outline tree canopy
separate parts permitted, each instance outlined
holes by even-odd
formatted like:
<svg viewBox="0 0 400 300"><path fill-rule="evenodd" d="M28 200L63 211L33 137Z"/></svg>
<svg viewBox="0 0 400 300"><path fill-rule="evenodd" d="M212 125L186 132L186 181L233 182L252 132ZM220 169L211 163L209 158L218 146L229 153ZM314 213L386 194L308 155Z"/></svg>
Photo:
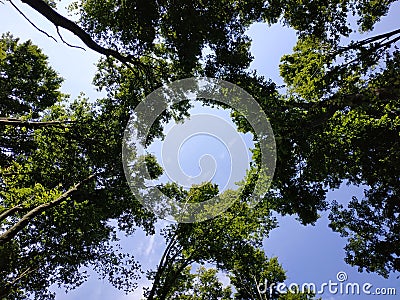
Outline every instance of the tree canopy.
<svg viewBox="0 0 400 300"><path fill-rule="evenodd" d="M76 23L57 12L57 2L38 0L21 0L57 27L66 29L78 36L86 46L104 56L99 62L94 84L108 93L103 99L87 99L83 96L73 100L59 91L63 79L50 67L43 52L30 41L21 43L9 33L0 39L0 284L0 298L23 299L29 296L39 299L52 298L47 288L54 283L70 288L78 287L87 278L82 268L92 266L117 287L128 292L134 289L142 271L135 258L119 250L116 235L117 229L131 234L139 227L154 235L156 217L135 199L126 181L121 160L123 134L131 112L144 96L165 83L191 76L206 76L224 79L243 88L255 98L270 119L277 145L277 165L271 187L255 209L248 206L259 160L257 149L253 151L254 166L244 181L245 187L237 202L220 217L201 223L172 225L164 230L166 249L157 269L147 274L154 284L146 296L150 299L212 299L229 299L234 296L243 299L257 298L257 285L248 269L257 270L258 280L284 281L285 275L276 259L266 257L260 243L276 225L271 213L296 215L302 224L314 224L321 211L329 210L330 227L349 240L345 248L347 263L384 276L400 271L400 204L398 200L400 185L400 104L400 54L396 46L400 38L400 29L344 44L354 31L369 32L387 14L393 1L364 1L338 0L326 2L288 0L284 1L185 0L141 1L75 1L68 7L75 16ZM282 56L280 71L286 85L283 94L273 82L248 69L252 59L250 51L251 40L245 32L254 22L281 23L297 31L297 41L292 53ZM326 200L327 190L339 188L342 183L366 186L363 199L352 198L347 207L338 201L330 203ZM179 199L196 198L198 202L207 195L218 193L218 187L206 183L186 191L174 185L163 186L166 192ZM188 114L188 103L183 103L162 115L153 126L147 142L162 136L163 126L171 120L183 120ZM233 113L232 118L241 132L253 132L242 115ZM222 286L215 275L220 271L229 273L234 290ZM162 173L153 157L145 159L155 178ZM190 267L194 264L215 264L215 269L199 268L197 273L191 273ZM313 295L269 295L302 299ZM227 191L220 197L233 197L233 191ZM21 14L20 5L8 0Z"/></svg>

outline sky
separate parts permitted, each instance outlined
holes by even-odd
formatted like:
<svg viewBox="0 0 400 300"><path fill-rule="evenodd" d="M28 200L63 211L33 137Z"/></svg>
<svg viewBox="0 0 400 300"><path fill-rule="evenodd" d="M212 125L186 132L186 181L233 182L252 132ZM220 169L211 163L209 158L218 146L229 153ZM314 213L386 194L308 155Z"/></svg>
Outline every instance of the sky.
<svg viewBox="0 0 400 300"><path fill-rule="evenodd" d="M193 184L200 184L207 181L211 181L218 184L220 192L229 189L238 189L236 183L244 178L248 166L251 161L251 150L254 146L252 133L238 133L237 128L230 117L230 110L216 109L205 106L199 101L192 101L193 106L189 111L191 117L183 123L169 122L164 128L165 140L157 139L150 145L147 151L159 158L158 163L163 167L164 173L156 182L163 183L174 181L178 183L187 190Z"/></svg>
<svg viewBox="0 0 400 300"><path fill-rule="evenodd" d="M331 280L337 282L336 275L340 272L345 272L349 278L346 282L371 283L374 287L397 287L397 296L368 296L373 299L398 299L400 292L400 281L393 275L387 280L375 274L361 273L344 262L344 250L345 240L328 228L327 214L322 214L321 219L313 226L302 226L291 216L279 217L280 227L271 232L269 238L264 241L264 249L268 256L277 256L287 272L286 284L312 282L318 285ZM49 58L50 64L65 80L62 91L71 95L71 99L75 99L81 92L91 99L103 97L105 93L97 92L91 83L96 69L95 64L101 56L90 50L84 51L66 46L61 41L57 43L36 30L7 2L0 4L0 33L9 32L23 40L30 39L41 48ZM278 67L281 55L291 52L296 40L295 32L278 24L269 27L264 24L256 24L251 26L249 33L253 40L251 50L255 59L250 67L279 85L283 84ZM85 299L89 300L106 299L140 299L142 287L150 285L146 280L140 281L137 291L128 295L115 289L105 280L98 280L94 273L88 281L79 288L66 294L55 287L51 288L57 293L56 299L65 300ZM134 237L124 237L121 233L121 244L126 251L134 254L144 269L155 267L161 255L164 245L163 239L156 236L147 236L139 229ZM214 149L211 155L215 158L218 153L224 153L224 144L217 140L198 135L197 140L192 138L186 141L181 148L183 165L195 167L183 170L194 177L199 167L198 160L210 149ZM375 27L374 34L385 32L399 27L400 4L395 2L387 16ZM359 196L363 190L357 187L342 185L340 189L329 193L329 199L336 199L344 204L354 195ZM45 30L58 39L56 31L47 21L18 1L15 1L36 25ZM364 295L354 296L325 293L321 297L325 300L348 299L366 299ZM83 44L71 34L61 31L65 40L75 45ZM223 181L226 174L219 172L217 180ZM167 221L159 221L158 228L164 227ZM250 146L251 137L246 136L246 145ZM193 155L186 155L198 149L193 161ZM218 112L216 114L223 115L227 112ZM215 164L222 166L217 159ZM355 38L359 37L356 33Z"/></svg>

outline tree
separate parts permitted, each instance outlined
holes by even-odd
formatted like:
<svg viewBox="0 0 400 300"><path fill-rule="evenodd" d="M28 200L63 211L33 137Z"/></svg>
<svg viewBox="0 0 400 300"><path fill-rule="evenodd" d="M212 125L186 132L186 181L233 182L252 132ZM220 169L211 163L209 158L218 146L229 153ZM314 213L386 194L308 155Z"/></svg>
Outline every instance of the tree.
<svg viewBox="0 0 400 300"><path fill-rule="evenodd" d="M245 202L236 204L221 216L207 222L193 223L181 223L168 227L164 233L167 243L163 256L155 272L149 273L154 282L147 296L148 299L164 299L173 296L175 282L179 280L180 275L183 270L194 263L214 263L218 268L227 270L231 268L234 261L238 259L247 246L261 246L261 240L264 232L273 227L273 220L270 220L268 211L261 209L252 211ZM218 194L218 187L207 183L198 187L194 186L187 192L173 185L165 187L167 193L174 198L199 202ZM220 197L238 197L233 191L227 191Z"/></svg>
<svg viewBox="0 0 400 300"><path fill-rule="evenodd" d="M396 200L399 193L399 119L399 54L395 43L399 41L399 29L345 45L340 45L340 37L349 35L337 29L327 36L320 36L306 30L301 34L293 53L282 58L281 73L288 86L290 107L301 116L295 120L304 128L302 142L296 134L290 136L295 139L301 165L301 179L324 182L326 187L337 188L343 181L351 184L369 186L365 190L364 200L353 197L347 209L337 202L331 204L331 228L348 238L349 242L345 249L347 254L346 261L362 270L376 272L386 277L392 272L400 272L399 241L399 207ZM380 17L388 12L389 4L380 2L356 7L360 12L360 30L370 30ZM373 14L364 15L367 11ZM351 27L347 26L347 33Z"/></svg>
<svg viewBox="0 0 400 300"><path fill-rule="evenodd" d="M119 124L115 117L107 121L108 117L95 110L94 105L81 98L67 106L64 96L58 90L62 80L54 70L48 66L46 56L29 41L21 44L9 34L1 39L1 98L2 107L0 123L1 131L1 163L0 220L2 228L0 235L0 267L1 297L24 299L31 294L36 299L47 299L52 296L47 289L53 282L71 289L79 285L87 278L81 267L91 265L104 277L108 277L119 288L133 289L129 277L138 276L139 266L133 258L121 252L115 242L115 227L109 224L109 219L117 219L119 228L131 232L135 230L135 225L142 224L144 229L151 233L154 218L140 206L130 193L120 163L108 159L110 155L121 155L120 140L123 130L116 130Z"/></svg>
<svg viewBox="0 0 400 300"><path fill-rule="evenodd" d="M46 61L46 57L41 53L39 49L28 42L18 45L18 40L13 38L11 35L7 34L2 36L0 47L0 55L1 63L0 67L1 77L0 79L1 89L0 120L2 128L1 145L3 150L0 158L2 165L9 165L20 153L31 151L30 140L28 137L24 138L23 132L19 132L20 138L18 143L11 138L20 125L25 121L25 126L31 128L45 125L28 121L30 117L36 119L43 110L61 100L62 95L58 90L61 84L62 80L53 69L47 66ZM2 130L7 123L12 131L8 134ZM19 120L19 118L25 118L25 120ZM8 155L5 154L7 148Z"/></svg>
<svg viewBox="0 0 400 300"><path fill-rule="evenodd" d="M216 269L208 269L201 265L197 270L195 274L190 273L191 268L189 266L183 270L181 280L178 281L182 284L175 288L174 299L184 300L189 299L201 300L205 299L224 300L231 299L232 292L230 286L224 287L217 277L217 273L218 273Z"/></svg>
<svg viewBox="0 0 400 300"><path fill-rule="evenodd" d="M208 221L193 223L181 223L169 226L162 230L167 244L158 266L155 270L148 273L149 279L153 280L151 288L145 293L146 299L261 299L286 299L286 294L281 294L276 290L277 285L286 279L285 272L276 258L267 258L262 249L262 241L269 231L276 226L276 220L271 216L271 212L265 205L260 204L253 208L249 205L253 202L245 193L231 190L227 190L220 195L221 198L241 198L236 203L220 216ZM218 194L218 187L209 183L205 183L197 186L192 186L187 192L175 184L168 184L163 187L165 192L179 201L199 202ZM230 287L223 288L216 276L217 272L224 272L229 278L235 290L233 295ZM313 299L311 294L299 293L291 299ZM200 264L196 274L189 272L194 264ZM204 265L214 265L215 269L206 269Z"/></svg>
<svg viewBox="0 0 400 300"><path fill-rule="evenodd" d="M357 163L358 175L357 182L368 185L364 192L363 200L353 197L347 208L337 202L333 203L332 211L330 216L332 228L343 236L348 238L348 243L345 249L347 254L346 261L370 272L376 272L387 277L391 271L400 271L399 233L400 229L399 215L400 209L398 199L400 179L398 175L400 170L399 161L400 154L398 146L400 141L399 129L400 121L398 112L400 108L400 94L395 82L400 78L399 67L400 57L398 52L394 52L392 57L386 60L386 68L374 76L368 81L366 89L362 91L363 97L368 97L368 99L355 106L346 114L337 118L346 124L353 133L345 132L344 145L350 151L357 152L352 155L351 160L355 165L350 168L356 168L355 163Z"/></svg>

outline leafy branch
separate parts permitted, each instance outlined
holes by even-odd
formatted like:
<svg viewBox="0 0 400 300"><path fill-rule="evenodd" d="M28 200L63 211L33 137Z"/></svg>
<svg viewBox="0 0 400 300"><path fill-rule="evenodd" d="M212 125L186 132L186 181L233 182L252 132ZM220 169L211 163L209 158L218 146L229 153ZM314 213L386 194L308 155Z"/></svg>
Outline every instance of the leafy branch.
<svg viewBox="0 0 400 300"><path fill-rule="evenodd" d="M0 291L0 299L6 299L2 297L8 296L7 295L8 293L11 288L19 281L23 278L36 271L38 269L33 269L30 267L28 267L15 278L10 282L7 283Z"/></svg>
<svg viewBox="0 0 400 300"><path fill-rule="evenodd" d="M12 215L17 212L22 211L24 209L22 205L18 205L11 208L3 210L0 214L0 222L4 220L8 217Z"/></svg>
<svg viewBox="0 0 400 300"><path fill-rule="evenodd" d="M42 204L34 208L27 213L15 224L7 230L2 234L0 236L0 246L1 246L8 242L13 238L33 219L39 215L43 212L58 205L67 199L72 193L76 191L82 186L92 179L98 175L93 174L88 177L72 187L56 199L50 202ZM10 214L10 209L4 213L6 214Z"/></svg>

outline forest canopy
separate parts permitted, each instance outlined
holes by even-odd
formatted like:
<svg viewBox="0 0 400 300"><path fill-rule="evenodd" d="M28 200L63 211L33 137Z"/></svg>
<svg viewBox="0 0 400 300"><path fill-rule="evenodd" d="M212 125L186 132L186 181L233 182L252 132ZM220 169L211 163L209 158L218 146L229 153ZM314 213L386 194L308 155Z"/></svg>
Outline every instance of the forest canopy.
<svg viewBox="0 0 400 300"><path fill-rule="evenodd" d="M261 243L277 225L274 214L293 215L304 225L316 223L322 212L329 212L330 227L346 239L346 262L362 271L375 272L384 277L400 272L400 51L400 24L387 32L348 42L353 32L373 32L374 27L389 11L394 1L366 1L336 0L327 2L290 0L282 1L138 0L76 1L69 4L70 17L58 11L63 2L37 0L7 1L1 5L10 5L48 38L58 38L71 48L58 29L64 29L76 35L87 48L101 54L93 84L107 95L102 99L88 99L83 96L71 100L59 90L64 79L49 64L48 58L33 41L21 41L11 33L3 33L0 43L0 299L51 299L55 296L49 289L54 283L68 290L79 286L88 278L82 267L90 266L119 289L130 292L136 289L138 280L145 276L154 284L145 293L146 299L264 299L259 289L259 282L279 283L285 281L285 272L276 258L267 258ZM237 85L252 95L268 118L274 132L277 152L275 173L268 191L252 206L251 190L256 183L260 157L257 145L253 151L253 164L243 182L240 193L230 190L222 192L210 182L184 189L175 183L160 186L164 193L177 201L202 201L218 194L224 199L239 199L222 214L208 221L187 224L179 223L163 228L166 247L159 264L145 275L137 259L118 246L118 231L132 236L139 228L149 235L156 234L157 217L135 198L126 179L121 158L124 132L132 111L150 93L161 86L187 77L208 77L222 79ZM292 51L281 58L280 73L285 83L284 89L248 68L253 59L250 50L251 40L247 33L249 26L260 22L272 25L279 22L297 32L297 42ZM163 135L163 127L170 121L183 122L189 115L190 104L183 102L165 111L152 126L147 142ZM327 200L327 191L338 189L344 183L365 187L363 197L349 199L348 205ZM313 299L313 293L280 294L275 290L268 290L268 299ZM48 21L48 28L38 28L20 8L28 6ZM253 132L246 117L233 112L231 117L240 132ZM153 178L164 173L153 156L148 156L145 161ZM218 272L226 272L232 285L225 288L219 280ZM54 25L60 36L53 37L46 32ZM193 273L194 265L201 266Z"/></svg>

